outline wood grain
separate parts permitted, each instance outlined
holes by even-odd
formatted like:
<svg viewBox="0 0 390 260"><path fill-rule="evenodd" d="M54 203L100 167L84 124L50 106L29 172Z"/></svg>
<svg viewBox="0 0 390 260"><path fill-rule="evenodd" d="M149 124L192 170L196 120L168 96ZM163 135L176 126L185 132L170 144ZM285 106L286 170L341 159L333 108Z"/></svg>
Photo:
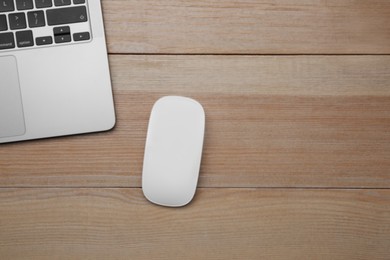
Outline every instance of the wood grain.
<svg viewBox="0 0 390 260"><path fill-rule="evenodd" d="M226 189L200 189L193 203L184 208L172 209L155 206L146 201L140 189L0 189L0 255L2 259L173 259L373 259L388 259L390 243L388 237L390 230L390 190L292 190L274 189L270 190Z"/></svg>
<svg viewBox="0 0 390 260"><path fill-rule="evenodd" d="M390 56L158 56L132 56L114 55L110 57L117 114L117 126L112 132L3 145L0 146L0 187L140 187L144 146L149 115L153 103L162 95L182 95L196 98L204 105L207 115L206 139L199 187L309 187L390 188L390 67Z"/></svg>
<svg viewBox="0 0 390 260"><path fill-rule="evenodd" d="M250 54L386 54L390 53L390 2L386 0L318 0L314 1L302 0L281 0L277 1L267 0L225 1L151 0L144 1L128 0L103 0L103 4L108 43L110 53L165 53Z"/></svg>

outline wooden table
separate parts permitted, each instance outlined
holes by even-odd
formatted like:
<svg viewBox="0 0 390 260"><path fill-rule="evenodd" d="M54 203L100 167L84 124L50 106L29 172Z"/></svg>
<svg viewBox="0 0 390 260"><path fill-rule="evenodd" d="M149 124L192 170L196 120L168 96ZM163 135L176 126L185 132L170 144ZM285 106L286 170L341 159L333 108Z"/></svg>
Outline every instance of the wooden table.
<svg viewBox="0 0 390 260"><path fill-rule="evenodd" d="M390 243L390 1L386 0L278 0L213 1L191 0L104 0L103 5L117 115L117 126L110 132L0 145L0 259L389 259ZM163 95L183 95L197 99L204 105L207 115L207 130L198 192L194 201L186 208L172 209L155 206L146 201L140 188L144 146L149 115L153 103Z"/></svg>

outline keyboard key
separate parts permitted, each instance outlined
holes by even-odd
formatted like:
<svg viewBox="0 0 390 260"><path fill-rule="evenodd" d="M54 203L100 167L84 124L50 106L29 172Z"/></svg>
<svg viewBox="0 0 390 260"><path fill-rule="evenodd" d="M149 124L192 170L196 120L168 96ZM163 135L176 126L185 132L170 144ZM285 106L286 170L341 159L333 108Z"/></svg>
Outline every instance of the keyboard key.
<svg viewBox="0 0 390 260"><path fill-rule="evenodd" d="M16 0L16 5L18 10L22 10L33 9L33 1L31 0Z"/></svg>
<svg viewBox="0 0 390 260"><path fill-rule="evenodd" d="M9 32L11 33L0 33L0 50L9 49L15 48L15 43L13 33Z"/></svg>
<svg viewBox="0 0 390 260"><path fill-rule="evenodd" d="M34 44L33 36L32 31L17 31L16 34L17 46L20 48L33 46Z"/></svg>
<svg viewBox="0 0 390 260"><path fill-rule="evenodd" d="M44 12L42 11L31 11L33 12L28 12L28 19L29 27L31 28L38 27L42 27L46 25L45 22Z"/></svg>
<svg viewBox="0 0 390 260"><path fill-rule="evenodd" d="M40 46L43 45L49 45L53 43L53 40L51 36L48 36L44 37L40 37L36 38L36 45Z"/></svg>
<svg viewBox="0 0 390 260"><path fill-rule="evenodd" d="M23 13L12 13L14 14L10 14L9 17L10 28L13 30L19 29L23 29L27 27L25 14Z"/></svg>
<svg viewBox="0 0 390 260"><path fill-rule="evenodd" d="M85 4L85 0L74 0L73 3L76 4Z"/></svg>
<svg viewBox="0 0 390 260"><path fill-rule="evenodd" d="M55 43L62 43L71 42L71 35L69 34L65 34L67 35L63 35L55 36Z"/></svg>
<svg viewBox="0 0 390 260"><path fill-rule="evenodd" d="M43 8L52 7L52 0L35 0L36 9L37 8Z"/></svg>
<svg viewBox="0 0 390 260"><path fill-rule="evenodd" d="M75 33L73 36L74 41L86 41L90 39L90 33L88 32L85 32L81 33Z"/></svg>
<svg viewBox="0 0 390 260"><path fill-rule="evenodd" d="M55 6L60 6L71 5L71 0L54 0Z"/></svg>
<svg viewBox="0 0 390 260"><path fill-rule="evenodd" d="M0 31L6 31L8 28L7 22L6 15L0 15Z"/></svg>
<svg viewBox="0 0 390 260"><path fill-rule="evenodd" d="M59 25L73 23L85 22L88 21L86 6L78 6L76 7L64 8L60 8L48 10L46 12L48 25Z"/></svg>
<svg viewBox="0 0 390 260"><path fill-rule="evenodd" d="M14 4L13 0L0 0L0 12L6 12L13 11L15 10L14 5Z"/></svg>
<svg viewBox="0 0 390 260"><path fill-rule="evenodd" d="M55 36L67 34L70 34L70 27L68 26L64 26L62 27L57 27L53 28L53 32Z"/></svg>

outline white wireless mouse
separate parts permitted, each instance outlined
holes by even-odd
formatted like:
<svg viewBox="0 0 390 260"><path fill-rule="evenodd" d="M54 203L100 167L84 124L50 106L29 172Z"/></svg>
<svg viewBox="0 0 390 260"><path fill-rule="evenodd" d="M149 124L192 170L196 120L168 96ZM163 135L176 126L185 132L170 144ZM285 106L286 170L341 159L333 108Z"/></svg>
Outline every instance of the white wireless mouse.
<svg viewBox="0 0 390 260"><path fill-rule="evenodd" d="M142 187L145 197L150 201L159 205L171 207L179 207L187 205L193 198L195 194L198 180L203 146L205 123L205 114L202 106L196 101L189 98L174 96L168 96L160 99L155 103L151 113L148 130L144 158L142 181Z"/></svg>

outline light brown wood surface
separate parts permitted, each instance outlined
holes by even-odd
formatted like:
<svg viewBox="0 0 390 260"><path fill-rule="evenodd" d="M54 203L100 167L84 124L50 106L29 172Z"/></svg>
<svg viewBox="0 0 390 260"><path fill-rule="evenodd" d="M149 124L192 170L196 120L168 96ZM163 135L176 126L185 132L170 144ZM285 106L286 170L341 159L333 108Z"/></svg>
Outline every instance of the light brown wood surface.
<svg viewBox="0 0 390 260"><path fill-rule="evenodd" d="M117 116L117 126L110 132L0 145L0 259L291 259L388 259L390 254L390 67L390 26L390 2L386 0L357 0L203 1L170 0L166 1L102 0ZM149 115L153 103L163 95L181 95L193 97L203 103L207 116L206 137L198 192L193 203L183 209L169 209L156 206L146 201L140 188L144 145Z"/></svg>
<svg viewBox="0 0 390 260"><path fill-rule="evenodd" d="M379 54L390 53L390 1L386 0L251 0L221 0L217 1L201 0L143 0L104 0L103 4L110 52L115 53L218 53L229 54L233 53L244 54L309 54L346 54Z"/></svg>
<svg viewBox="0 0 390 260"><path fill-rule="evenodd" d="M206 138L199 186L204 187L354 187L390 188L390 56L168 56L136 56L112 55L110 59L118 120L116 128L112 132L6 145L0 147L0 163L3 167L0 182L3 187L55 186L60 187L140 187L144 148L148 119L153 103L160 97L166 95L183 95L198 99L204 106L207 116Z"/></svg>
<svg viewBox="0 0 390 260"><path fill-rule="evenodd" d="M141 189L6 189L0 190L0 255L5 259L267 259L388 259L390 223L390 191L354 190L292 190L274 189L270 190L254 189L200 189L193 203L182 209L170 209L151 205L144 200Z"/></svg>

